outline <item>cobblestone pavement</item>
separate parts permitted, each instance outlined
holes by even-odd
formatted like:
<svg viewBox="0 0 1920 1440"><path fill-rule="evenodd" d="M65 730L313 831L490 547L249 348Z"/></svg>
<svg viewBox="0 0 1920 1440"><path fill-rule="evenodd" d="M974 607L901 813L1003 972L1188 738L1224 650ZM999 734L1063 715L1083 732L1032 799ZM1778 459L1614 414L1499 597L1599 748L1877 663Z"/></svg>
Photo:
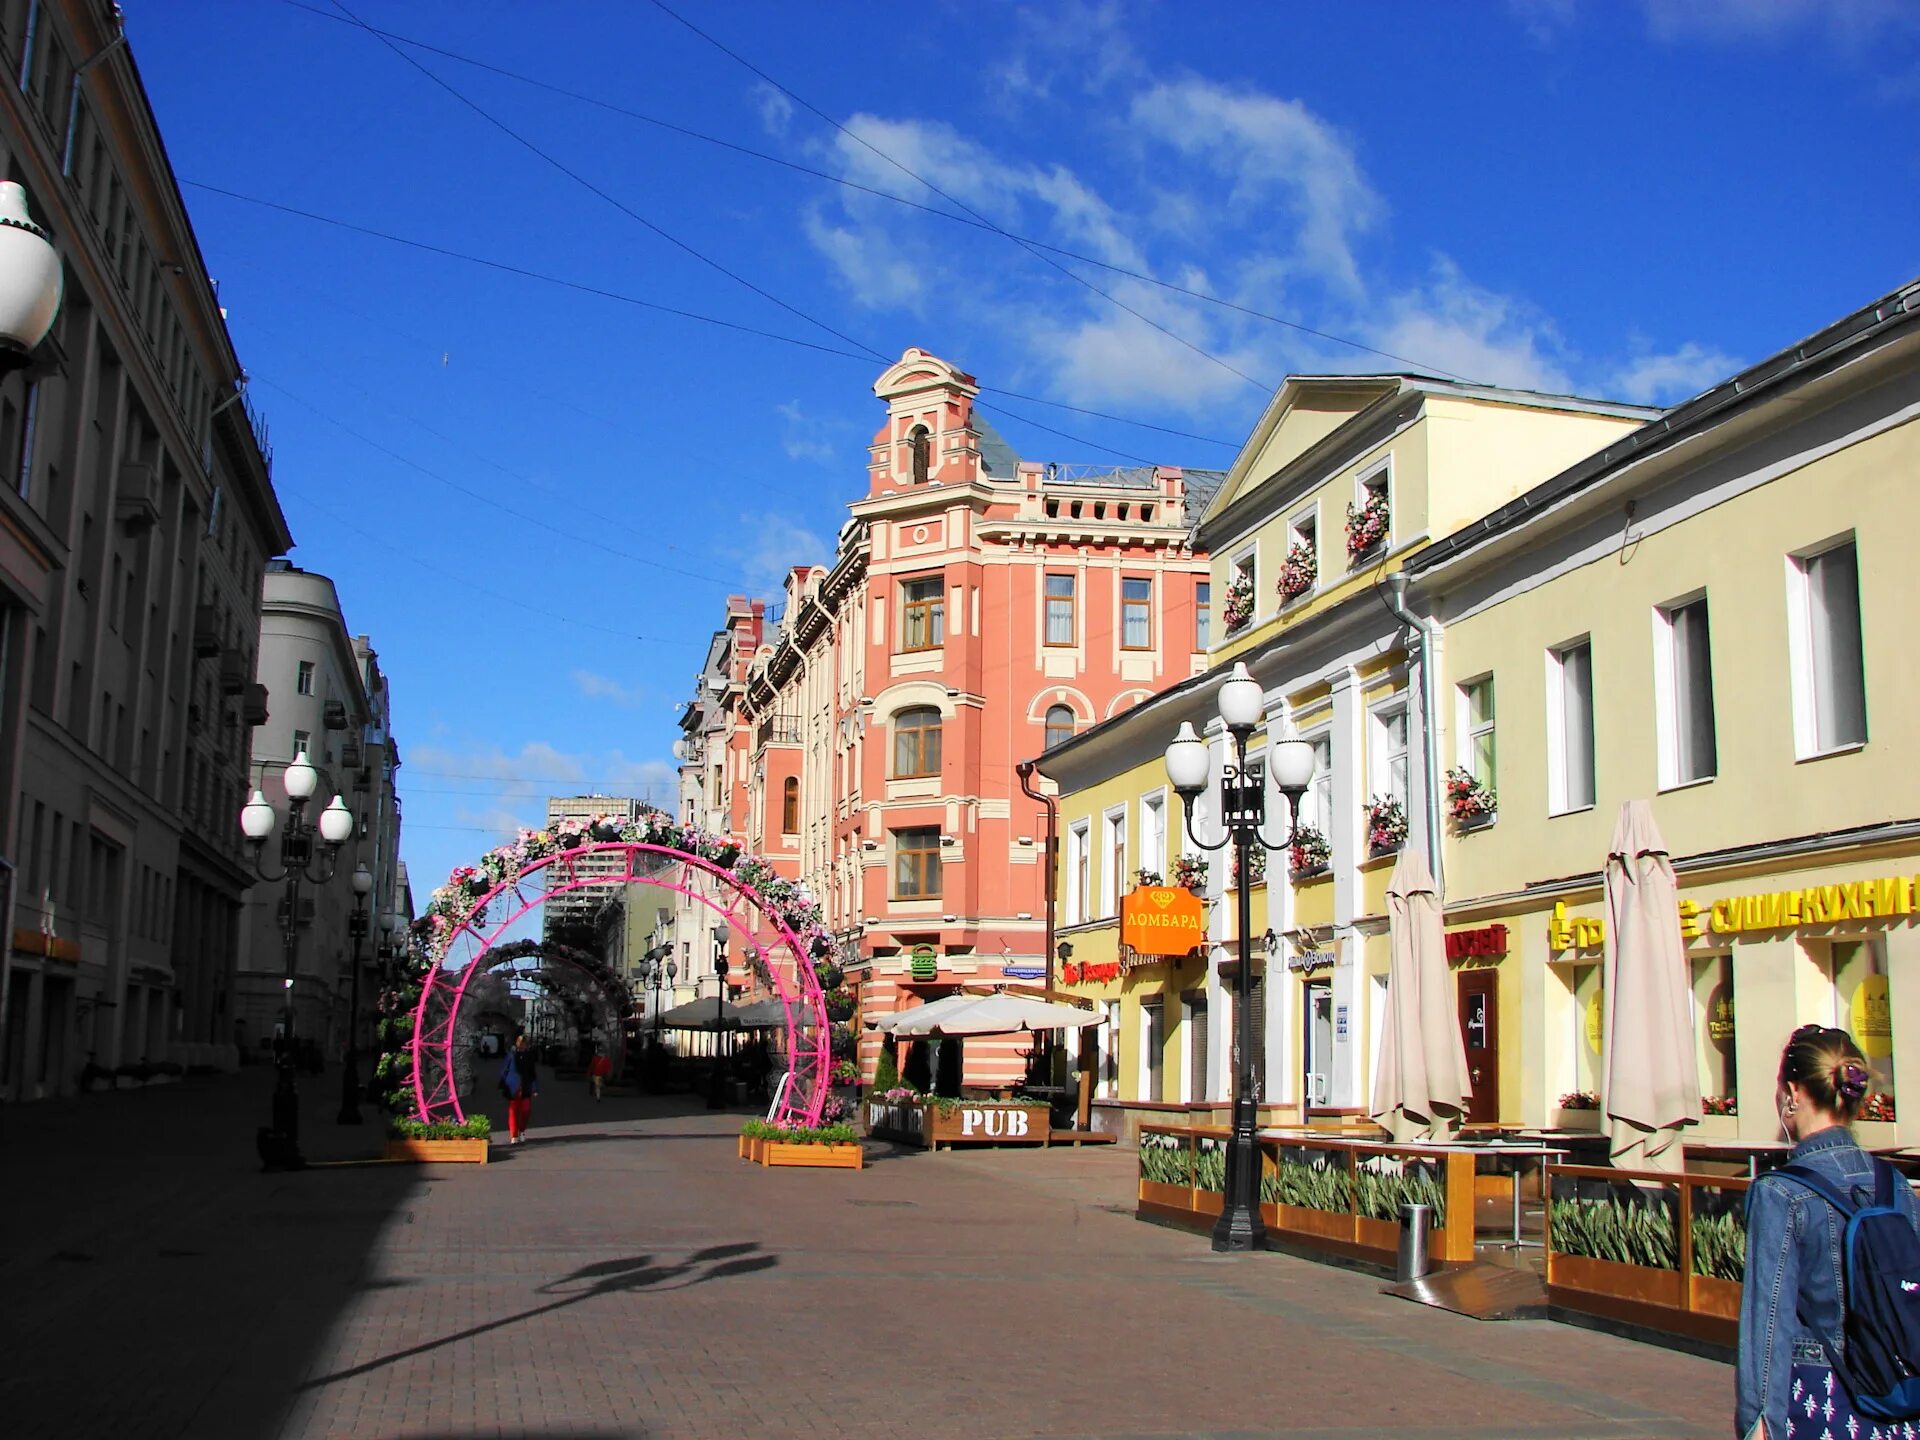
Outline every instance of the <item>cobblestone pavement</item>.
<svg viewBox="0 0 1920 1440"><path fill-rule="evenodd" d="M575 1083L550 1083L531 1139L484 1166L328 1165L295 1175L260 1175L251 1146L271 1081L259 1070L235 1078L0 1110L1 1436L39 1437L410 1437L981 1437L1606 1437L1724 1436L1730 1429L1732 1372L1723 1365L1547 1322L1484 1324L1381 1296L1377 1279L1274 1255L1212 1257L1203 1240L1131 1219L1132 1155L1109 1150L919 1154L873 1144L867 1171L764 1170L736 1159L738 1116L621 1095L595 1106ZM379 1134L335 1126L337 1075L305 1082L309 1156L371 1154Z"/></svg>

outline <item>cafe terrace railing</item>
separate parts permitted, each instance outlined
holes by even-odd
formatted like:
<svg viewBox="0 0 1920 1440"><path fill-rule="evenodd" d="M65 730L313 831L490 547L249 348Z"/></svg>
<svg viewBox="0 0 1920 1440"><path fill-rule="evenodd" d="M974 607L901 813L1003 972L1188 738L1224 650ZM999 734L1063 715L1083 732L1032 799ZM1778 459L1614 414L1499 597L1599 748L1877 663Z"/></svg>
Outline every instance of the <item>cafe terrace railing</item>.
<svg viewBox="0 0 1920 1440"><path fill-rule="evenodd" d="M1730 1346L1736 1344L1746 1246L1744 1211L1748 1178L1552 1164L1546 1171L1546 1280L1550 1306Z"/></svg>
<svg viewBox="0 0 1920 1440"><path fill-rule="evenodd" d="M1428 1253L1438 1265L1464 1264L1473 1261L1475 1152L1469 1147L1408 1146L1286 1133L1264 1133L1259 1136L1261 1216L1272 1240L1391 1268L1397 1255L1400 1205L1411 1202L1429 1204L1432 1224ZM1223 1208L1227 1131L1225 1127L1141 1126L1137 1216L1197 1229L1209 1229Z"/></svg>

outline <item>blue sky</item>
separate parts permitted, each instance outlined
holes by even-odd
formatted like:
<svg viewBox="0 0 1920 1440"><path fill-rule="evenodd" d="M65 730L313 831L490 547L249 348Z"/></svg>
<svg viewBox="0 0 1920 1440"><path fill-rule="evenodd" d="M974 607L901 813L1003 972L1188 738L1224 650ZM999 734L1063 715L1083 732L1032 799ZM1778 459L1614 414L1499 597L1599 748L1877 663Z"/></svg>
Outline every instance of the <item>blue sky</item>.
<svg viewBox="0 0 1920 1440"><path fill-rule="evenodd" d="M305 565L335 578L352 628L372 635L395 686L408 855L419 896L509 824L539 820L545 794L594 787L667 796L675 718L728 592L772 594L786 565L825 559L881 416L870 382L908 344L954 359L992 389L993 418L1025 458L1099 464L1135 459L1223 467L1285 373L1420 367L1487 381L1657 403L1682 398L1920 273L1920 8L1897 0L1523 0L1469 5L671 4L710 40L647 0L615 4L348 4L364 23L496 67L493 71L358 28L332 0L131 0L126 23L170 153L276 449L275 477ZM266 208L260 200L627 298L591 294ZM690 311L746 330L666 314L629 301ZM1049 264L1001 231L1056 248Z"/></svg>

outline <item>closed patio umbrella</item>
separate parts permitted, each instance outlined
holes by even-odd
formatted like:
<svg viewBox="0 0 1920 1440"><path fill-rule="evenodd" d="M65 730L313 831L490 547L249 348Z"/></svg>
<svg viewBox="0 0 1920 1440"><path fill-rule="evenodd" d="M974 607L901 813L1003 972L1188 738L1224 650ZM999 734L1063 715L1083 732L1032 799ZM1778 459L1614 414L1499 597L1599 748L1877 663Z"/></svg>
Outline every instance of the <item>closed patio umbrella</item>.
<svg viewBox="0 0 1920 1440"><path fill-rule="evenodd" d="M1612 1163L1619 1168L1679 1171L1684 1167L1682 1136L1703 1114L1696 1062L1688 967L1677 911L1677 887L1670 858L1646 800L1625 801L1614 831L1605 870L1606 919L1603 956L1604 1069L1602 1079L1602 1109L1607 1118Z"/></svg>
<svg viewBox="0 0 1920 1440"><path fill-rule="evenodd" d="M1014 995L998 994L983 996L948 997L966 1002L933 1012L943 1001L906 1013L892 1033L902 1036L931 1035L955 1036L997 1034L1075 1028L1097 1023L1100 1017L1091 1010Z"/></svg>
<svg viewBox="0 0 1920 1440"><path fill-rule="evenodd" d="M1458 1130L1472 1089L1459 1022L1456 989L1445 960L1441 899L1427 865L1417 852L1403 848L1387 889L1390 924L1390 963L1386 1007L1371 1112L1399 1140L1442 1138Z"/></svg>

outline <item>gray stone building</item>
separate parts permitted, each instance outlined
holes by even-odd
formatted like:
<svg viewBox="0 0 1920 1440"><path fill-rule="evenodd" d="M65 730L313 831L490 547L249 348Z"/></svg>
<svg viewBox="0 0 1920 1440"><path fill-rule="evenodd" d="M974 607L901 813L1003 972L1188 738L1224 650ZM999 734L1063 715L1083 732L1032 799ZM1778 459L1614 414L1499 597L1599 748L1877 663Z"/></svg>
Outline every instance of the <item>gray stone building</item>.
<svg viewBox="0 0 1920 1440"><path fill-rule="evenodd" d="M89 1062L104 1069L145 1061L230 1062L234 1037L232 982L247 869L235 816L245 796L251 733L267 712L254 675L262 566L293 543L271 485L271 456L134 62L108 0L0 0L0 158L64 263L64 296L54 328L27 367L0 380L0 822L0 893L12 910L0 952L0 1094L24 1099L73 1091Z"/></svg>

